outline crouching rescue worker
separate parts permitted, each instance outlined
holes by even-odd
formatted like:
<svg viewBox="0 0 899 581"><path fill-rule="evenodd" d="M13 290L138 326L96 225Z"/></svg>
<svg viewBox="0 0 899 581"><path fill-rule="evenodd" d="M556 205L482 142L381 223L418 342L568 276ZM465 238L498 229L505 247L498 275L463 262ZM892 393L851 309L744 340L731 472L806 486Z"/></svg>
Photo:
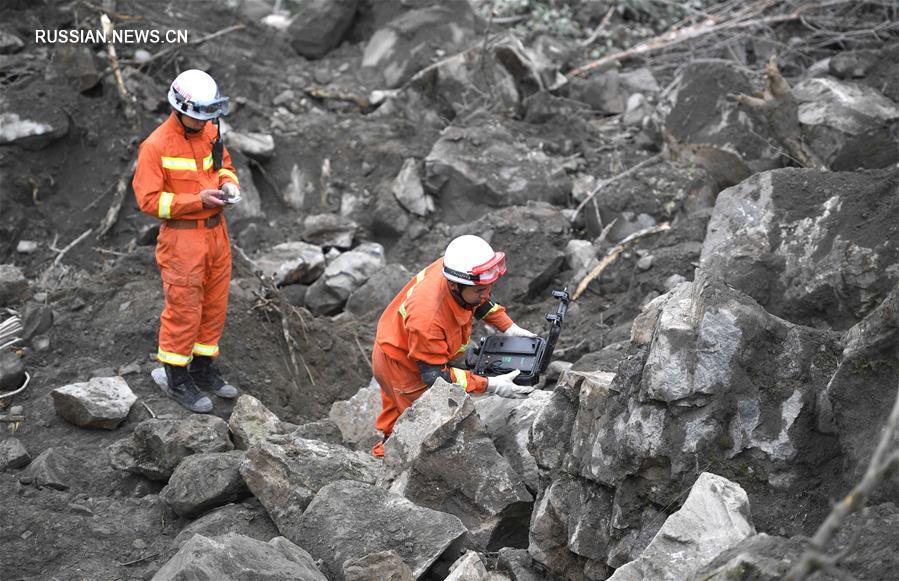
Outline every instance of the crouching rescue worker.
<svg viewBox="0 0 899 581"><path fill-rule="evenodd" d="M221 142L217 119L228 112L228 99L220 95L216 82L203 71L194 69L181 72L167 91L172 113L141 145L132 187L141 211L163 221L157 241L156 256L163 284L165 304L161 317L157 358L164 364L166 384L162 390L192 412L206 413L212 410L212 400L198 390L207 390L221 397L234 398L239 392L221 378L213 364L213 359L219 355L219 341L225 324L231 271L231 248L222 208L239 199L239 183L229 155Z"/></svg>
<svg viewBox="0 0 899 581"><path fill-rule="evenodd" d="M493 394L509 398L524 398L533 391L532 387L518 386L512 382L518 371L494 377L482 377L464 369L449 366L449 362L464 354L468 345L474 319L482 320L507 335L532 337L536 335L514 324L503 307L491 300L491 287L506 271L504 253L494 251L484 239L471 235L465 235L452 240L446 249L444 257L437 260L420 272L401 291L386 308L379 321L372 355L373 373L380 386L383 409L376 421L376 428L388 439L399 416L419 398L440 377L463 388L471 394ZM372 451L374 456L384 456L383 442L378 442Z"/></svg>

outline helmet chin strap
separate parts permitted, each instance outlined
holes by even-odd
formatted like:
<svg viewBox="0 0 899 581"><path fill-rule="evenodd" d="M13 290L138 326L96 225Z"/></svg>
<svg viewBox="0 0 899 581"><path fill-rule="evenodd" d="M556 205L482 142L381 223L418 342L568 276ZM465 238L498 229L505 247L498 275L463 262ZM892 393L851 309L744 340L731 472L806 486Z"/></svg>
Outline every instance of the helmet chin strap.
<svg viewBox="0 0 899 581"><path fill-rule="evenodd" d="M471 304L466 301L465 300L462 295L462 285L458 283L447 280L450 290L451 294L458 304L462 307L467 309L471 309L476 308L480 304Z"/></svg>
<svg viewBox="0 0 899 581"><path fill-rule="evenodd" d="M182 117L184 113L180 112L177 112L177 117L183 129L185 134L185 138L187 138L189 134L196 134L203 130L201 129L197 129L189 127L185 124Z"/></svg>

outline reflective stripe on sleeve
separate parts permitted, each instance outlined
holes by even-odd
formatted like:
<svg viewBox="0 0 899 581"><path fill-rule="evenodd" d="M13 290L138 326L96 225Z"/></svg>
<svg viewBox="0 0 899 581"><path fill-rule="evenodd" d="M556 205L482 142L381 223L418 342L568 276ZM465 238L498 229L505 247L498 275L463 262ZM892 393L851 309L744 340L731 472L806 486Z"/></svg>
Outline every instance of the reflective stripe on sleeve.
<svg viewBox="0 0 899 581"><path fill-rule="evenodd" d="M203 159L203 169L204 171L210 169L213 165L213 159L211 154L209 155Z"/></svg>
<svg viewBox="0 0 899 581"><path fill-rule="evenodd" d="M409 289L406 294L407 299L411 296L415 288L425 277L425 270L421 270L416 276L416 282ZM398 310L403 320L405 321L407 314L405 307L405 300L400 305Z"/></svg>
<svg viewBox="0 0 899 581"><path fill-rule="evenodd" d="M451 369L454 379L454 383L461 386L463 389L468 387L467 376L465 371L459 368L451 367Z"/></svg>
<svg viewBox="0 0 899 581"><path fill-rule="evenodd" d="M485 316L485 317L496 311L500 308L500 305L497 303L489 310Z"/></svg>
<svg viewBox="0 0 899 581"><path fill-rule="evenodd" d="M161 157L163 168L173 170L186 170L195 171L197 170L196 161L191 158L165 157ZM210 157L210 165L211 163L211 155ZM204 167L205 165L205 158L204 160Z"/></svg>
<svg viewBox="0 0 899 581"><path fill-rule="evenodd" d="M219 349L217 345L210 345L195 343L193 349L193 355L210 356L214 356L219 353Z"/></svg>
<svg viewBox="0 0 899 581"><path fill-rule="evenodd" d="M193 357L188 355L188 356L167 352L159 348L157 355L157 359L162 362L178 366L185 366L189 364Z"/></svg>
<svg viewBox="0 0 899 581"><path fill-rule="evenodd" d="M170 192L161 192L159 201L158 216L162 219L171 219L171 208L174 198L174 194Z"/></svg>
<svg viewBox="0 0 899 581"><path fill-rule="evenodd" d="M227 169L223 168L218 170L218 174L220 178L226 177L234 181L234 183L239 185L239 182L235 173Z"/></svg>

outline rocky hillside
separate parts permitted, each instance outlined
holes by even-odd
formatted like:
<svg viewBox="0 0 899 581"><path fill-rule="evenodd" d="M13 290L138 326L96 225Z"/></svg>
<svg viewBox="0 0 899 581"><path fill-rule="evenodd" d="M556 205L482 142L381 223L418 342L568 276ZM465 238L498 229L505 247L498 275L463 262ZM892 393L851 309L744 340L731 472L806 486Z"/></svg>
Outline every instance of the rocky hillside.
<svg viewBox="0 0 899 581"><path fill-rule="evenodd" d="M552 581L782 579L842 579L881 580L899 577L895 467L899 270L899 16L893 2L574 0L200 0L188 2L13 0L0 6L0 510L0 578L16 580L157 579ZM221 130L238 169L244 201L226 214L234 251L234 275L220 366L243 396L216 402L212 415L192 415L164 395L152 381L162 290L154 254L159 223L138 211L130 184L138 144L167 116L166 89L177 73L192 67L210 72L234 104ZM456 386L438 382L398 423L383 461L369 456L380 397L368 363L377 319L391 298L456 235L478 233L508 255L508 272L494 291L519 325L541 332L556 304L550 291L567 287L573 296L554 360L535 393L525 401L469 396ZM107 43L86 33L102 30L102 13L117 31L188 30L187 42ZM50 42L37 33L81 30L84 42Z"/></svg>

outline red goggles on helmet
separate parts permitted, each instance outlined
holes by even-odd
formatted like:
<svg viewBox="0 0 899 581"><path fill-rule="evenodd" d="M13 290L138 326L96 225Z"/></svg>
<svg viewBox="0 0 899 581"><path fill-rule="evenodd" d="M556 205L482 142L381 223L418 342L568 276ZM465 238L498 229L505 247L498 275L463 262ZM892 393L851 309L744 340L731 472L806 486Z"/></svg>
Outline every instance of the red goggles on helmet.
<svg viewBox="0 0 899 581"><path fill-rule="evenodd" d="M506 272L505 257L505 252L497 252L491 259L484 263L471 269L471 278L474 284L480 285L491 284L500 278Z"/></svg>

